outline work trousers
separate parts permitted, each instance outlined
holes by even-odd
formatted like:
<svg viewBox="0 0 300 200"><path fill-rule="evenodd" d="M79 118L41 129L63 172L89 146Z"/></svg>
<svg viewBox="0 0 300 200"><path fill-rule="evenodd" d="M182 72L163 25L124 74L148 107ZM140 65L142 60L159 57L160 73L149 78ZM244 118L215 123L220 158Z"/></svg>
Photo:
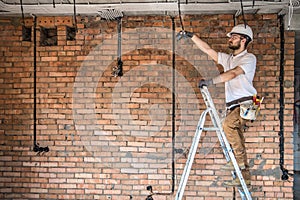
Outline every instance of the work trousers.
<svg viewBox="0 0 300 200"><path fill-rule="evenodd" d="M240 117L240 108L239 106L228 112L225 119L223 123L223 128L227 139L233 150L236 159L238 164L240 164L244 163L246 169L242 170L243 178L246 180L250 180L251 178L248 161L247 160L247 155L245 145L245 140L243 132L244 132L244 127L247 121L247 120L244 119Z"/></svg>

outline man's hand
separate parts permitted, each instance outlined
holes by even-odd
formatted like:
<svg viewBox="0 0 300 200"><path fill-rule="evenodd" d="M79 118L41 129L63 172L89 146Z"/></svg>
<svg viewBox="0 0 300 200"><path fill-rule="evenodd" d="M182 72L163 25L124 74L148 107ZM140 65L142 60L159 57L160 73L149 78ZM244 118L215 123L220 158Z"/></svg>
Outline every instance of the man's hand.
<svg viewBox="0 0 300 200"><path fill-rule="evenodd" d="M209 86L213 84L213 83L212 79L207 80L201 79L199 83L199 87L202 88L205 86Z"/></svg>
<svg viewBox="0 0 300 200"><path fill-rule="evenodd" d="M192 38L194 34L192 32L188 32L188 31L181 30L177 35L176 38L177 36L177 41L178 41L183 38Z"/></svg>

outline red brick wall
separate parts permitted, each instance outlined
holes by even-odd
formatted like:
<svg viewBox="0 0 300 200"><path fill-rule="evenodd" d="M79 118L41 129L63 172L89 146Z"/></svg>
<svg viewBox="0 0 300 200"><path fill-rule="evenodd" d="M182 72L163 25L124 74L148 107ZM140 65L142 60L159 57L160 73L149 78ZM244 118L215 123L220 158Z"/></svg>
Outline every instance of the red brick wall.
<svg viewBox="0 0 300 200"><path fill-rule="evenodd" d="M105 21L95 17L77 17L78 29L75 41L66 41L66 26L73 26L72 17L37 17L37 140L40 146L49 146L50 152L38 154L33 151L33 87L33 42L22 41L22 29L20 18L0 19L0 67L0 88L1 92L0 103L0 150L0 199L131 199L145 199L149 193L145 188L151 184L154 191L165 194L155 195L153 199L173 199L171 194L172 188L172 95L173 88L172 61L172 18L163 16L123 17L122 55L124 73L123 77L114 77L110 74L117 61L117 23L113 21ZM279 165L279 80L280 58L280 29L277 15L248 15L247 22L254 30L254 41L249 50L257 56L257 71L254 83L260 95L265 97L263 108L257 121L250 123L246 134L247 149L252 174L251 191L254 199L292 199L292 182L282 181ZM218 67L189 40L175 42L176 63L174 72L175 76L175 147L185 153L175 155L175 190L177 189L189 146L194 135L199 117L205 107L196 83L202 78L212 77L219 73ZM225 160L214 132L202 133L202 138L185 192L185 199L233 199L233 190L222 186L222 181L231 179L230 174L219 171ZM285 166L289 171L293 171L292 120L293 113L294 39L294 32L285 32L284 88L285 92L284 128L285 144ZM193 15L184 17L184 29L192 31L199 35L217 50L227 51L226 34L234 24L233 15ZM47 28L57 27L57 46L40 46L40 26ZM219 110L223 109L224 103L223 84L209 88ZM180 30L179 18L175 18L176 32ZM32 26L32 19L25 19L26 26Z"/></svg>

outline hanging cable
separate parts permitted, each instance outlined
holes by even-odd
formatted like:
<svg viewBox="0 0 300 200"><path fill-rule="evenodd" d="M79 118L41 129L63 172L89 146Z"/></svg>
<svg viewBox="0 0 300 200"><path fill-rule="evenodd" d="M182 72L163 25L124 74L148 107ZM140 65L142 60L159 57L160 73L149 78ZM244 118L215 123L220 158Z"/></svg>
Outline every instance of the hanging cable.
<svg viewBox="0 0 300 200"><path fill-rule="evenodd" d="M34 147L33 148L34 152L38 152L39 153L44 152L48 152L49 150L48 146L46 147L40 147L38 143L37 142L37 111L36 113L37 109L37 41L36 26L37 22L36 17L37 16L33 15L33 29L34 45L33 49L34 63L34 70L33 68L34 74L34 105L33 112L34 117L33 121L34 125L34 139L33 143Z"/></svg>
<svg viewBox="0 0 300 200"><path fill-rule="evenodd" d="M122 17L118 17L116 18L117 22L118 39L117 60L117 67L116 65L113 69L112 75L115 77L119 77L123 76L123 69L122 52L122 21Z"/></svg>
<svg viewBox="0 0 300 200"><path fill-rule="evenodd" d="M285 41L284 36L284 26L283 22L284 20L282 15L279 16L280 24L280 73L279 77L280 87L280 97L279 101L280 105L279 115L280 125L279 138L280 164L280 168L282 172L281 180L288 180L289 176L288 169L287 171L284 167L284 106L284 58L284 45Z"/></svg>
<svg viewBox="0 0 300 200"><path fill-rule="evenodd" d="M55 0L53 0L52 5L53 3L53 8L55 8Z"/></svg>
<svg viewBox="0 0 300 200"><path fill-rule="evenodd" d="M36 110L37 108L36 103L37 105L36 98L37 89L36 84L36 56L37 58L36 51L37 51L36 48L36 16L33 16L33 29L34 45L34 49L33 47L34 53L34 85L34 145L34 151L37 152L39 151L39 147L36 140L36 136L37 132L36 128L37 124L36 125L37 115Z"/></svg>
<svg viewBox="0 0 300 200"><path fill-rule="evenodd" d="M181 26L182 31L183 30L185 30L184 27L182 18L181 13L180 4L180 0L178 0L178 12Z"/></svg>
<svg viewBox="0 0 300 200"><path fill-rule="evenodd" d="M241 6L241 8L242 16L245 28L246 28L247 23L246 22L244 12L243 6L243 2L244 1L240 0Z"/></svg>
<svg viewBox="0 0 300 200"><path fill-rule="evenodd" d="M171 192L166 193L154 192L152 187L150 184L146 189L151 193L147 196L146 200L153 200L153 196L156 195L173 195L175 191L175 155L177 152L177 150L175 148L175 132L176 134L175 127L175 119L176 115L175 113L176 109L175 83L176 83L175 68L176 64L175 63L176 59L175 50L175 40L176 42L175 27L176 29L174 18L175 17L171 16L172 22L172 185Z"/></svg>
<svg viewBox="0 0 300 200"><path fill-rule="evenodd" d="M73 16L74 20L73 21L74 24L73 25L75 28L76 33L78 29L77 30L77 25L76 10L76 1L74 0L73 3L73 11L74 15Z"/></svg>
<svg viewBox="0 0 300 200"><path fill-rule="evenodd" d="M174 17L170 18L172 19L172 194L174 193L175 189L175 135L175 129L176 125L175 123L176 115L176 111L175 106L176 102L175 97L176 99L175 92L176 94L175 88L176 90L175 84L176 82L175 77L176 79L175 72L176 63L175 50L175 38L176 40L175 31L175 26Z"/></svg>
<svg viewBox="0 0 300 200"><path fill-rule="evenodd" d="M22 17L22 25L25 26L25 19L24 15L23 2L24 1L20 0L21 9Z"/></svg>
<svg viewBox="0 0 300 200"><path fill-rule="evenodd" d="M289 11L288 14L288 22L287 26L288 28L286 29L290 30L291 22L293 15L293 9L294 11L293 6L292 0L290 0L288 10Z"/></svg>

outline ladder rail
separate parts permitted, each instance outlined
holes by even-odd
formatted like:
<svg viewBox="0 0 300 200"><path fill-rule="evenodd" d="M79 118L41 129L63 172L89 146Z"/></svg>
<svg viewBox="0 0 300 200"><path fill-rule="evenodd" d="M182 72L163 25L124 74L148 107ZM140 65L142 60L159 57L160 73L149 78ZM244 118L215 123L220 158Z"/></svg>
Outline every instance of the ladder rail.
<svg viewBox="0 0 300 200"><path fill-rule="evenodd" d="M219 130L220 131L216 131L224 154L227 161L231 161L233 164L236 173L232 172L233 178L236 178L236 176L239 178L244 194L248 200L252 200L252 198L246 184L234 155L233 151L227 139L221 123L221 121L214 105L214 103L209 92L207 87L204 87L200 89L200 90L205 101L206 106L212 108L210 111L210 114L213 124L217 126ZM241 195L243 193L242 192L240 188L238 189ZM223 146L224 147L226 148L224 150Z"/></svg>
<svg viewBox="0 0 300 200"><path fill-rule="evenodd" d="M231 160L235 169L232 173L233 178L238 177L243 188L238 187L238 190L242 199L243 200L252 200L252 198L243 177L240 169L236 160L232 149L227 139L222 126L221 121L214 105L214 103L206 86L200 89L200 90L207 108L202 114L201 114L193 140L185 167L183 172L181 178L177 193L176 192L175 200L181 200L185 189L193 162L198 146L201 136L202 130L215 130L217 134L222 149L227 162ZM208 113L209 113L212 122L214 126L213 128L204 128L205 118Z"/></svg>
<svg viewBox="0 0 300 200"><path fill-rule="evenodd" d="M226 150L226 146L223 137L222 139L222 134L219 128L216 132L217 132L217 135L219 139L220 145L223 151L224 156L225 156L227 162L229 162L231 160L230 156L228 152L229 151L233 151L232 150L230 146L227 152ZM238 190L242 200L247 200L245 193L241 190L243 190L243 188L238 188ZM236 178L236 174L233 170L231 173L234 180ZM212 120L214 125L217 126L216 122L213 120ZM213 114L210 113L212 118L212 116ZM251 199L250 197L247 199ZM223 130L222 128L221 130Z"/></svg>
<svg viewBox="0 0 300 200"><path fill-rule="evenodd" d="M227 151L226 152L226 147L227 147L224 141L223 136L227 137L224 135L226 134L222 134L220 130L224 129L222 127L221 121L218 114L217 115L216 109L207 88L206 87L202 89L200 89L200 90L203 97L205 101L206 106L211 108L209 113L212 120L213 125L219 130L215 131L217 132L217 136L220 142L220 145L222 149L225 156L227 162L230 161L230 157ZM230 146L229 144L229 148L231 148ZM218 123L219 122L221 123Z"/></svg>
<svg viewBox="0 0 300 200"><path fill-rule="evenodd" d="M192 145L190 148L190 149L184 170L182 175L181 178L177 193L175 197L175 200L181 200L185 189L193 162L198 146L204 126L205 120L205 118L210 109L207 109L201 114L197 127L193 141Z"/></svg>
<svg viewBox="0 0 300 200"><path fill-rule="evenodd" d="M220 130L223 130L222 125L223 124L217 124L218 121L221 121L218 114L213 112L214 110L216 111L215 107L214 109L211 109L209 113L211 117L214 127L218 127L216 129L217 134L222 150L227 162L231 161L229 160L231 159L229 154L227 150L226 152L226 146ZM243 192L241 188L238 188L238 190L242 200L247 200L245 193ZM236 174L233 170L231 173L234 180L236 178ZM202 96L207 95L205 94L207 93L203 92ZM231 149L231 147L229 144L229 148ZM215 119L216 118L218 119ZM225 133L224 134L225 136Z"/></svg>

